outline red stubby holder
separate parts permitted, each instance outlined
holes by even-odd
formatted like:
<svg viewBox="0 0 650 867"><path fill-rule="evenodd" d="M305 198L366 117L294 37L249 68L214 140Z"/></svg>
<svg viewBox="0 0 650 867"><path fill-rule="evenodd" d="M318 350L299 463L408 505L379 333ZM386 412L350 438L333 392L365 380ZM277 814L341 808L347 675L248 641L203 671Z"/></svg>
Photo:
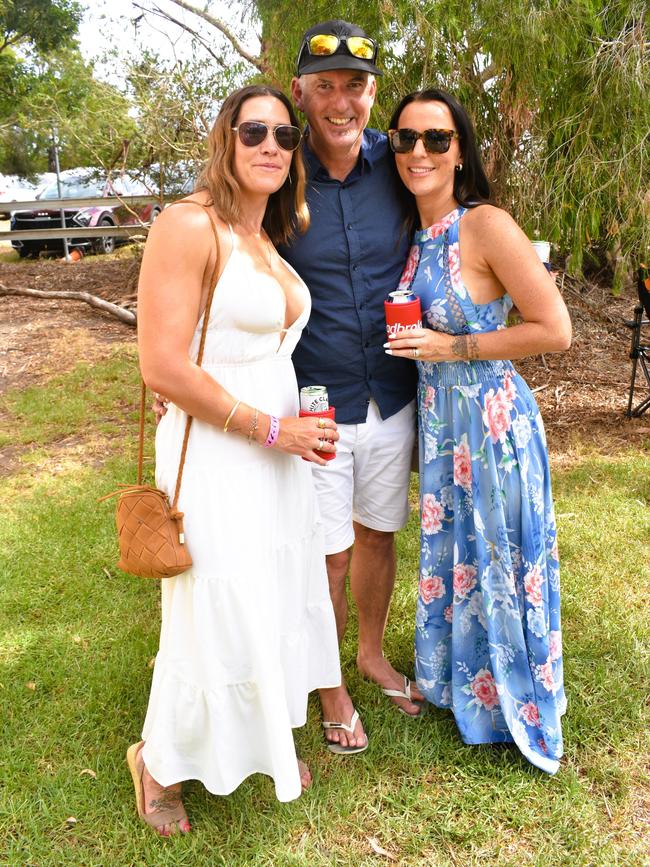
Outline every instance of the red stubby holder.
<svg viewBox="0 0 650 867"><path fill-rule="evenodd" d="M335 407L331 406L327 410L312 412L301 409L299 411L299 417L320 417L329 418L335 421ZM315 450L316 454L323 459L329 461L336 457L336 452L324 452L319 450ZM303 460L307 460L305 457Z"/></svg>
<svg viewBox="0 0 650 867"><path fill-rule="evenodd" d="M416 296L414 300L403 303L396 303L389 301L384 301L386 324L386 329L388 337L395 337L399 334L403 337L407 336L408 332L422 327L422 319L420 298Z"/></svg>

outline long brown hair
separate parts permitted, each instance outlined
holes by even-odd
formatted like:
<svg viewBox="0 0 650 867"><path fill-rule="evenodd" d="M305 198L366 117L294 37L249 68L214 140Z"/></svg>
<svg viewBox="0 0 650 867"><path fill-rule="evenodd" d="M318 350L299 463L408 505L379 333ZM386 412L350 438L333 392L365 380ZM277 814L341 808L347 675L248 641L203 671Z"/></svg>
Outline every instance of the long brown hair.
<svg viewBox="0 0 650 867"><path fill-rule="evenodd" d="M276 98L287 108L291 125L300 126L290 100L281 91L266 85L250 85L233 92L225 99L208 137L208 159L197 181L195 192L207 190L218 214L224 222L237 224L241 217L241 197L240 186L234 173L235 135L231 128L236 126L241 106L250 98L268 96ZM263 222L263 227L274 244L288 243L297 231L302 233L308 228L310 219L305 197L305 171L300 146L293 153L288 176L281 188L270 196Z"/></svg>

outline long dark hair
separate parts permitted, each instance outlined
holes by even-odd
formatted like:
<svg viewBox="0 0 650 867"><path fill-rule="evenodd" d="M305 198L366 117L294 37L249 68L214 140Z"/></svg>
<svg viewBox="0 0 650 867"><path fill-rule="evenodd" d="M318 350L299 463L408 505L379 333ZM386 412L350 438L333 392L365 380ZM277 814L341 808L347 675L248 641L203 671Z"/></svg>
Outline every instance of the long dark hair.
<svg viewBox="0 0 650 867"><path fill-rule="evenodd" d="M234 173L235 134L231 130L236 125L241 107L247 100L256 97L270 96L277 99L287 108L291 125L300 126L291 102L282 91L266 85L250 85L231 93L224 101L208 137L208 159L195 187L196 192L206 190L211 197L216 211L224 222L237 224L241 216L241 196L239 184ZM305 198L305 172L300 146L293 153L288 177L282 187L270 196L263 222L263 226L274 244L287 243L296 231L305 232L309 225L309 213Z"/></svg>
<svg viewBox="0 0 650 867"><path fill-rule="evenodd" d="M444 103L451 112L458 133L463 169L454 173L453 196L460 206L468 208L491 201L490 185L484 170L476 142L473 124L465 108L448 92L435 88L427 88L407 94L400 102L394 111L389 124L389 129L397 129L401 114L407 105L413 102L425 102L434 101ZM405 225L410 234L418 224L418 215L415 199L403 184L399 184L408 216Z"/></svg>

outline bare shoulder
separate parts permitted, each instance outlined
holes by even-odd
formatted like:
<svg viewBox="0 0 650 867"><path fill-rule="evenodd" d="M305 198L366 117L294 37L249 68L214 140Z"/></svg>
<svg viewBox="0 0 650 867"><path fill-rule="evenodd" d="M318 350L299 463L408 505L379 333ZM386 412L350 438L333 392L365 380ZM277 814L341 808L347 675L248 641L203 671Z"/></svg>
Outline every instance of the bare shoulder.
<svg viewBox="0 0 650 867"><path fill-rule="evenodd" d="M484 204L467 210L463 218L464 228L479 242L484 241L492 244L496 242L520 237L524 234L512 217L505 210L489 204Z"/></svg>
<svg viewBox="0 0 650 867"><path fill-rule="evenodd" d="M216 225L221 248L226 249L226 240L230 238L227 225L219 218L214 209L209 213L209 199L206 193L197 193L169 205L165 208L152 225L148 237L155 246L162 244L173 249L182 246L193 250L214 245L213 225Z"/></svg>

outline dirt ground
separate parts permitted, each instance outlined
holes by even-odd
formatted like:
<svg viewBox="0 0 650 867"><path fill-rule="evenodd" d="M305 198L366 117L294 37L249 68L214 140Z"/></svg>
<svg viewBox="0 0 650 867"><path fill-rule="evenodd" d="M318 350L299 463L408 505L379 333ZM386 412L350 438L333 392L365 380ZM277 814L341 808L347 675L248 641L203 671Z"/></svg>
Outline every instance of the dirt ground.
<svg viewBox="0 0 650 867"><path fill-rule="evenodd" d="M525 359L516 365L535 392L546 424L550 448L555 461L562 461L584 446L606 453L650 442L650 410L642 419L625 419L631 363L629 359L629 333L622 321L631 318L636 298L633 287L617 299L612 297L607 286L590 283L579 283L562 274L557 278L573 321L574 337L571 349L565 353ZM135 329L81 302L0 296L0 394L7 389L40 382L55 374L71 368L80 360L96 360L108 356L115 344L135 341ZM86 291L127 307L134 307L138 260L125 249L118 258L89 257L74 265L48 260L0 264L0 285L50 290L60 289Z"/></svg>

